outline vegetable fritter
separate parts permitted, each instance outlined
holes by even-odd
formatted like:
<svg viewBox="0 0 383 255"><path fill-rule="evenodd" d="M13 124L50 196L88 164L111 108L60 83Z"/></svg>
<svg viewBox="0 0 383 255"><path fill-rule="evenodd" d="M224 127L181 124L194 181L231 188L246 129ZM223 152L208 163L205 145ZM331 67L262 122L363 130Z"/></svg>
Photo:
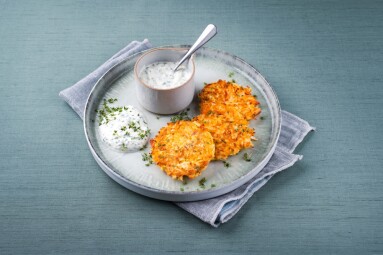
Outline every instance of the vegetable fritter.
<svg viewBox="0 0 383 255"><path fill-rule="evenodd" d="M206 169L210 161L214 158L215 148L212 135L208 131L204 130L198 126L196 122L182 120L174 123L169 123L159 131L155 138L151 140L152 151L151 153L153 161L168 175L174 179L183 180L184 175L190 178L194 178L200 175L202 171Z"/></svg>
<svg viewBox="0 0 383 255"><path fill-rule="evenodd" d="M251 87L243 87L235 83L227 82L224 80L218 80L217 82L208 84L205 86L199 95L201 101L200 106L200 110L201 114L215 113L220 114L230 113L237 112L241 113L246 120L250 120L256 117L261 111L258 100L251 93Z"/></svg>
<svg viewBox="0 0 383 255"><path fill-rule="evenodd" d="M232 155L236 155L240 150L253 147L252 141L255 133L254 129L249 126L249 121L257 116L261 111L258 100L252 95L250 87L243 87L235 83L227 82L222 79L214 83L207 84L199 94L200 102L200 114L191 120L178 119L174 118L175 122L169 123L161 129L155 138L151 140L152 151L151 153L153 161L168 175L175 179L182 180L184 176L194 178L200 175L202 171L206 169L211 160L224 160ZM226 167L227 162L223 161Z"/></svg>
<svg viewBox="0 0 383 255"><path fill-rule="evenodd" d="M254 130L248 126L248 122L238 112L233 115L227 114L221 115L213 113L209 114L200 114L192 120L195 121L205 130L211 133L214 141L215 147L215 153L214 160L223 160L228 158L229 156L237 154L240 150L253 147L252 140L254 134Z"/></svg>

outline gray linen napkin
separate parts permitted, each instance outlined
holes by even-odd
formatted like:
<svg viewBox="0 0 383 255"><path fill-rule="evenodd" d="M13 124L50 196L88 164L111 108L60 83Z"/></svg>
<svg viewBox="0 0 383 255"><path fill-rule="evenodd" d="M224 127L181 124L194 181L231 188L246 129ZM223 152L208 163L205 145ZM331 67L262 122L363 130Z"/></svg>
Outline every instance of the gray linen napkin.
<svg viewBox="0 0 383 255"><path fill-rule="evenodd" d="M294 115L282 110L282 126L280 135L275 152L266 166L250 181L233 191L224 195L211 199L195 202L177 203L175 204L204 221L215 227L231 219L257 190L267 183L275 173L282 171L291 166L297 161L303 158L301 155L296 155L292 153L298 145L310 131L315 129L305 121ZM83 117L86 101L91 90L100 77L116 64L128 56L153 47L146 38L143 42L134 41L121 50L94 71L72 86L60 92L59 96L65 100L82 119Z"/></svg>
<svg viewBox="0 0 383 255"><path fill-rule="evenodd" d="M83 118L84 111L86 102L89 95L93 87L101 76L107 72L111 68L118 63L124 59L129 56L148 49L152 47L149 41L146 39L141 42L133 41L126 46L104 63L96 69L96 70L89 74L72 86L65 89L60 92L59 96L66 101L81 118Z"/></svg>
<svg viewBox="0 0 383 255"><path fill-rule="evenodd" d="M286 111L282 111L282 123L281 132L275 152L266 166L258 174L245 184L233 191L224 195L214 198L202 201L182 203L177 203L177 205L204 221L216 227L232 218L248 200L251 196L270 180L272 176L276 173L286 169L291 166L297 161L302 159L303 155L296 155L292 153L295 149L309 132L315 129L309 125L306 121Z"/></svg>

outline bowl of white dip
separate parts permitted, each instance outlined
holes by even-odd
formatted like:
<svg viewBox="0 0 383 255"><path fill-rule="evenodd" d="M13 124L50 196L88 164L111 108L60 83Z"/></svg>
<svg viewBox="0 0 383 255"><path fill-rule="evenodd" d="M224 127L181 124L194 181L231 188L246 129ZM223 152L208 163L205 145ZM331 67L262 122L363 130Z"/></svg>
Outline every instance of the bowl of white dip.
<svg viewBox="0 0 383 255"><path fill-rule="evenodd" d="M193 56L183 64L175 71L174 70L176 65L188 49L180 48L155 48L143 54L136 62L134 69L134 73L136 84L136 91L138 102L147 110L154 113L163 114L170 114L178 112L186 108L192 102L195 92L194 76L195 72L195 65Z"/></svg>

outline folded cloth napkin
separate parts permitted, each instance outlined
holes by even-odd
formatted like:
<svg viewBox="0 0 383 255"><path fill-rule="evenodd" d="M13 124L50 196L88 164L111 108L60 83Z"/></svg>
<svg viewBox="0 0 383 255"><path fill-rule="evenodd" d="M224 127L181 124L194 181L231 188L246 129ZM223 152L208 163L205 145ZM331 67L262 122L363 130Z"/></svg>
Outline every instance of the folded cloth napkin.
<svg viewBox="0 0 383 255"><path fill-rule="evenodd" d="M282 110L282 125L280 137L277 144L276 150L268 163L261 172L248 182L230 193L214 198L201 201L193 202L175 203L180 207L204 221L216 227L232 218L248 200L253 194L269 181L274 174L283 170L291 166L297 161L303 158L301 155L296 155L292 153L309 131L314 130L307 122L292 114ZM146 38L143 42L134 41L121 50L94 71L72 86L60 92L59 96L67 102L82 119L86 102L91 90L100 77L116 64L131 55L152 47Z"/></svg>

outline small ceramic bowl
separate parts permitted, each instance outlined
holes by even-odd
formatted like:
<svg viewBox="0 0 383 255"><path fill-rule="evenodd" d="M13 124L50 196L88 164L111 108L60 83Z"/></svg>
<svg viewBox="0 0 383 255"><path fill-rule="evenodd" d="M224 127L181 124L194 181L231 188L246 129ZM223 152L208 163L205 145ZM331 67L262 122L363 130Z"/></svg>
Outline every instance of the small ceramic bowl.
<svg viewBox="0 0 383 255"><path fill-rule="evenodd" d="M194 55L189 59L186 67L192 70L188 70L191 75L185 82L175 87L168 88L164 87L162 88L150 86L141 80L140 75L143 69L147 66L157 62L178 62L187 51L189 49L177 48L155 48L143 54L137 61L134 67L134 72L136 87L136 91L138 102L146 109L151 112L161 114L170 114L178 112L184 109L192 102L195 92L195 87L194 78L195 70Z"/></svg>

